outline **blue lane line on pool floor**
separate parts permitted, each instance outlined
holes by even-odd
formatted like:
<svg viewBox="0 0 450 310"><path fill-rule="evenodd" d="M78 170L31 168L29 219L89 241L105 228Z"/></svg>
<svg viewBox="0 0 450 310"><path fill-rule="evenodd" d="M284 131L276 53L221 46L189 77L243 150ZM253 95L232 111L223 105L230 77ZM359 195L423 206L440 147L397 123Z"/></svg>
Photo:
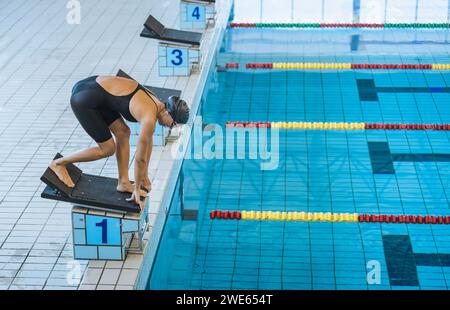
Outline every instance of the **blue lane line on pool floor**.
<svg viewBox="0 0 450 310"><path fill-rule="evenodd" d="M369 155L372 167L373 174L395 174L395 170L392 162L450 162L450 154L428 153L391 153L388 142L368 142Z"/></svg>
<svg viewBox="0 0 450 310"><path fill-rule="evenodd" d="M394 168L390 150L387 142L368 142L368 146L370 158L373 174L395 174L395 170Z"/></svg>
<svg viewBox="0 0 450 310"><path fill-rule="evenodd" d="M379 101L378 94L379 92L390 93L450 93L450 87L376 87L373 79L356 79L359 96L361 101Z"/></svg>
<svg viewBox="0 0 450 310"><path fill-rule="evenodd" d="M450 267L450 254L414 253L412 247L411 240L409 235L382 235L384 251L388 272L389 279L392 286L419 286L417 266L448 267Z"/></svg>
<svg viewBox="0 0 450 310"><path fill-rule="evenodd" d="M351 38L351 44L350 42L351 51L357 51L359 47L360 37L360 35L352 35Z"/></svg>
<svg viewBox="0 0 450 310"><path fill-rule="evenodd" d="M388 273L390 284L392 286L418 286L419 284L416 264L409 235L383 235L382 238L384 248L384 252Z"/></svg>

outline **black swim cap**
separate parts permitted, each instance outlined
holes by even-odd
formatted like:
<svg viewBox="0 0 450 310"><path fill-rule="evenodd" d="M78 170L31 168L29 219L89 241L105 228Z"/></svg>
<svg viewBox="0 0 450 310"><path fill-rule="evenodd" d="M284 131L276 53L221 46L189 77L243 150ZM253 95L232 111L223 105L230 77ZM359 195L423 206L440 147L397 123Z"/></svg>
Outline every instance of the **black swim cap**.
<svg viewBox="0 0 450 310"><path fill-rule="evenodd" d="M189 118L190 109L185 101L181 99L177 96L170 96L168 99L167 103L165 104L166 108L173 119L177 124L186 124Z"/></svg>

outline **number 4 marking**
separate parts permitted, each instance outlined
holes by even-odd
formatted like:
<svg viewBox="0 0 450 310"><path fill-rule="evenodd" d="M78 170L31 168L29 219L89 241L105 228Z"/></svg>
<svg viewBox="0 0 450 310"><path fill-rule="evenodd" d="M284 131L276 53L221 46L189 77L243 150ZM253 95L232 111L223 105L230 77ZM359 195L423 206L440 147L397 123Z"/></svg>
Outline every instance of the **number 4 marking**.
<svg viewBox="0 0 450 310"><path fill-rule="evenodd" d="M192 17L195 17L198 21L200 18L200 14L199 7L195 7L194 11L193 9Z"/></svg>

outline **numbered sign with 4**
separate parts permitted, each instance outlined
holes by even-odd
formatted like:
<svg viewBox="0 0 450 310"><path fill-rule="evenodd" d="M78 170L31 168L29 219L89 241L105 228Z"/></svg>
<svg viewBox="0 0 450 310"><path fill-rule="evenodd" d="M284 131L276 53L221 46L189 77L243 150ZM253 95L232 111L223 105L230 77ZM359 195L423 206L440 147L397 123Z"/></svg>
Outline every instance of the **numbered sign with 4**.
<svg viewBox="0 0 450 310"><path fill-rule="evenodd" d="M206 13L205 6L193 5L187 5L186 11L187 13L186 20L190 22L205 22L206 18Z"/></svg>
<svg viewBox="0 0 450 310"><path fill-rule="evenodd" d="M212 6L200 3L194 3L187 1L180 1L180 28L187 30L204 30L207 26L207 21L214 16L214 6Z"/></svg>

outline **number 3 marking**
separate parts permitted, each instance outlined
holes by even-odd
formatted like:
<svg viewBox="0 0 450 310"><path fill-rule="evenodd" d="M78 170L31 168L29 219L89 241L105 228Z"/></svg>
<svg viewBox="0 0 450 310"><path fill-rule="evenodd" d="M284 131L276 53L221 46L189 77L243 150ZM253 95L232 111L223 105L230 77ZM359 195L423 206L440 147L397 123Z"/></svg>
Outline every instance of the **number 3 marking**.
<svg viewBox="0 0 450 310"><path fill-rule="evenodd" d="M182 64L183 63L182 54L183 54L181 50L177 49L175 49L172 51L172 55L175 55L175 57L178 61L171 60L171 63L176 66L178 66Z"/></svg>

